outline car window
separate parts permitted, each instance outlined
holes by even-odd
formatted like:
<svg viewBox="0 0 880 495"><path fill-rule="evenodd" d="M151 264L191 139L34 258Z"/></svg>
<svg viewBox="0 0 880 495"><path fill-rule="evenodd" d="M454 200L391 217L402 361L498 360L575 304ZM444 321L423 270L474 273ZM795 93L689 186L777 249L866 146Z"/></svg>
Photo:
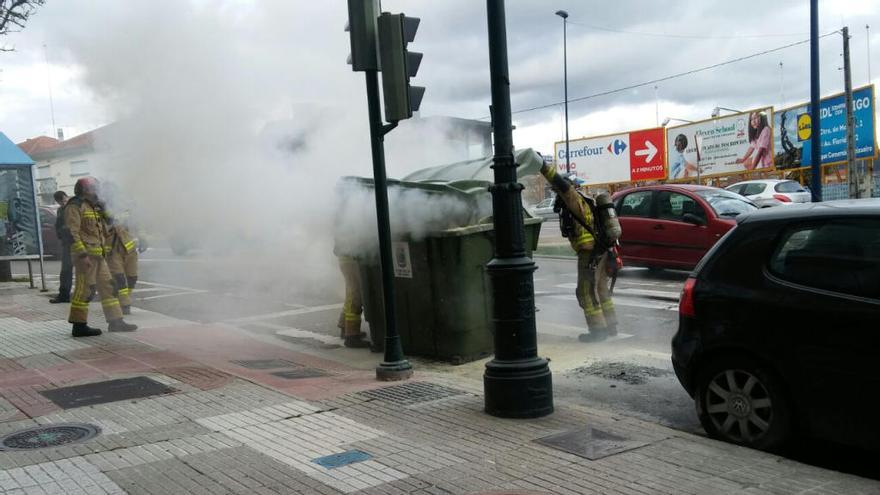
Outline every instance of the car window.
<svg viewBox="0 0 880 495"><path fill-rule="evenodd" d="M552 206L552 204L554 200L554 198L548 198L544 200L543 200L534 207L539 208L546 208Z"/></svg>
<svg viewBox="0 0 880 495"><path fill-rule="evenodd" d="M666 191L662 191L657 194L658 216L659 219L683 222L683 216L688 213L693 214L702 219L706 220L706 213L702 206L696 202L696 200L684 194Z"/></svg>
<svg viewBox="0 0 880 495"><path fill-rule="evenodd" d="M744 184L735 184L731 186L728 186L725 190L735 193L740 194L741 189L743 188Z"/></svg>
<svg viewBox="0 0 880 495"><path fill-rule="evenodd" d="M651 217L651 200L653 193L652 191L637 191L624 196L620 204L619 215L630 217Z"/></svg>
<svg viewBox="0 0 880 495"><path fill-rule="evenodd" d="M707 201L718 216L733 218L743 213L747 213L758 209L755 205L742 196L722 189L703 189L695 192Z"/></svg>
<svg viewBox="0 0 880 495"><path fill-rule="evenodd" d="M776 192L784 193L805 192L807 191L796 181L786 181L776 184L775 188L774 188Z"/></svg>
<svg viewBox="0 0 880 495"><path fill-rule="evenodd" d="M762 183L748 183L750 184L745 184L740 194L747 196L761 194L766 188L766 184Z"/></svg>
<svg viewBox="0 0 880 495"><path fill-rule="evenodd" d="M793 228L784 233L778 246L770 259L769 268L773 274L784 280L810 287L880 300L880 220L870 219L835 220Z"/></svg>

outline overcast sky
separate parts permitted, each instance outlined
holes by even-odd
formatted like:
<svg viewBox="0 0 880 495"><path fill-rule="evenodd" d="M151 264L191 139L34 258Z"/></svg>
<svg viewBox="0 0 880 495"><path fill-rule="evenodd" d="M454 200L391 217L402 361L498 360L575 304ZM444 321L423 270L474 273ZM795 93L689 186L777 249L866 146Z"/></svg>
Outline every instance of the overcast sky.
<svg viewBox="0 0 880 495"><path fill-rule="evenodd" d="M228 119L248 119L255 129L265 122L295 116L299 108L326 114L324 118L364 123L354 128L366 133L364 79L344 63L349 51L344 0L321 2L301 0L202 0L178 1L48 0L23 31L0 41L15 47L15 52L0 53L0 129L16 141L51 132L49 86L54 99L55 121L69 137L164 102L204 109L206 115L232 98L246 102L247 112L230 111ZM575 1L509 0L506 5L513 109L523 109L562 101L562 20L553 13L558 9L568 10L569 97L573 99L686 71L804 40L809 32L809 1L801 0L774 1L660 0ZM803 44L774 53L662 83L569 104L571 138L654 126L666 116L692 120L708 117L714 105L738 109L799 103L809 98L809 44ZM471 0L384 0L382 9L422 18L413 50L425 53L416 82L427 87L421 114L485 118L490 100L485 3ZM869 24L874 81L880 80L880 2L873 0L820 0L822 34L850 26L854 86L868 83L868 51L865 24ZM552 153L553 142L563 139L562 104L548 109L515 114L515 145ZM821 40L822 95L843 90L841 37L837 34Z"/></svg>

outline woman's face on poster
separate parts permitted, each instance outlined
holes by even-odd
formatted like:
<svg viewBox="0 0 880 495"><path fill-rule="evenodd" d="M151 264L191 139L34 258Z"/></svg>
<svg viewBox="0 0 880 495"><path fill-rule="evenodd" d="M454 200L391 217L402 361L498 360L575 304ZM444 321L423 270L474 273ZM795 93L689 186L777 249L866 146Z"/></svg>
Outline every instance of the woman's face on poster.
<svg viewBox="0 0 880 495"><path fill-rule="evenodd" d="M759 125L760 121L760 114L757 112L752 112L750 116L750 123L752 127L753 128L757 129Z"/></svg>

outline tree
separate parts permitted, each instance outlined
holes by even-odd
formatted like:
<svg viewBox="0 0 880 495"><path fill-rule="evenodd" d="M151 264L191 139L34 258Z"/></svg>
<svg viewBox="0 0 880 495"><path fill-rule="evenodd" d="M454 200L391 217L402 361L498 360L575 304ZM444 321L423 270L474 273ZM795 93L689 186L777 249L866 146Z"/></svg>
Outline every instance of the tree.
<svg viewBox="0 0 880 495"><path fill-rule="evenodd" d="M45 0L0 0L0 36L4 36L12 32L18 32L23 29L31 14L35 12L37 8L45 3ZM15 48L2 45L0 45L0 51L11 51Z"/></svg>

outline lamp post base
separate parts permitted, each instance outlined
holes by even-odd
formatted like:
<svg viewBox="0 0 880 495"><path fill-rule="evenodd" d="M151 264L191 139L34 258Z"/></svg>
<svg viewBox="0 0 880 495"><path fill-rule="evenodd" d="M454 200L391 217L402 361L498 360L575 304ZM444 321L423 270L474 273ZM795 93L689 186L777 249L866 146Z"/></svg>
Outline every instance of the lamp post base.
<svg viewBox="0 0 880 495"><path fill-rule="evenodd" d="M536 418L551 414L554 410L553 402L552 377L547 360L538 357L525 360L507 361L493 360L487 363L484 375L485 411L489 415L506 418Z"/></svg>
<svg viewBox="0 0 880 495"><path fill-rule="evenodd" d="M413 370L409 361L404 359L404 360L389 363L387 362L383 362L376 367L376 378L380 381L400 381L408 379L412 376Z"/></svg>

